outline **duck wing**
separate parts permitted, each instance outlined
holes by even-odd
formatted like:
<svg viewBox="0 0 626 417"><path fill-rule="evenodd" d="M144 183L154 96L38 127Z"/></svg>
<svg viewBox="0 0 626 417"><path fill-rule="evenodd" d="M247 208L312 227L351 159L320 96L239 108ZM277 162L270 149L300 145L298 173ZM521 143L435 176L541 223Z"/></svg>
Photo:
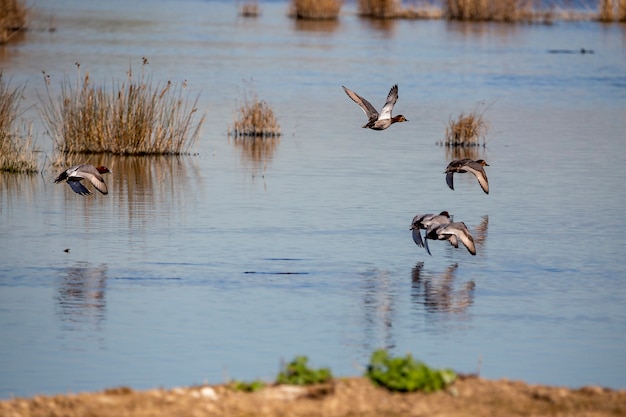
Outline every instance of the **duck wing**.
<svg viewBox="0 0 626 417"><path fill-rule="evenodd" d="M453 222L443 227L438 233L449 236L449 241L450 239L452 244L452 237L453 235L456 242L456 239L460 240L472 255L476 255L476 250L473 238L470 233L466 226L463 222ZM457 242L457 248L458 246L458 240Z"/></svg>
<svg viewBox="0 0 626 417"><path fill-rule="evenodd" d="M446 173L446 182L448 186L451 190L454 190L453 177L454 172L452 171Z"/></svg>
<svg viewBox="0 0 626 417"><path fill-rule="evenodd" d="M92 193L79 181L81 180L71 180L67 181L68 185L72 188L73 191L80 195L89 195Z"/></svg>
<svg viewBox="0 0 626 417"><path fill-rule="evenodd" d="M371 103L353 91L344 86L342 86L347 95L357 104L362 108L369 120L375 119L374 120L378 119L379 115L378 111L374 107Z"/></svg>
<svg viewBox="0 0 626 417"><path fill-rule="evenodd" d="M91 165L83 165L71 176L75 178L80 178L88 180L98 191L105 195L108 194L108 189L101 175L96 168Z"/></svg>
<svg viewBox="0 0 626 417"><path fill-rule="evenodd" d="M385 104L382 109L379 117L378 118L379 120L386 119L392 119L391 113L394 106L398 99L398 88L397 84L391 88L386 100Z"/></svg>
<svg viewBox="0 0 626 417"><path fill-rule="evenodd" d="M414 228L412 231L412 236L415 243L418 247L424 247L424 241L422 240L421 233L419 228Z"/></svg>
<svg viewBox="0 0 626 417"><path fill-rule="evenodd" d="M483 191L487 194L489 194L489 186L487 177L485 172L483 168L479 163L471 162L464 167L467 171L473 174L477 179Z"/></svg>

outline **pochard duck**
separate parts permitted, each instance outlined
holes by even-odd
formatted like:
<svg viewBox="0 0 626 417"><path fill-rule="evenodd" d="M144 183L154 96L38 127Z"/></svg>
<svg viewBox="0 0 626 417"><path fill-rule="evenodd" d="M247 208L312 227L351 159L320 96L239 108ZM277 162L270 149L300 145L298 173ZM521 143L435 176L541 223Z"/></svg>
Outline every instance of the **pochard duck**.
<svg viewBox="0 0 626 417"><path fill-rule="evenodd" d="M489 193L489 186L487 176L483 167L484 166L489 166L486 161L482 159L476 160L469 159L454 160L450 162L444 172L446 175L446 182L450 189L454 190L453 177L453 173L461 173L470 172L476 177L483 191L487 194Z"/></svg>
<svg viewBox="0 0 626 417"><path fill-rule="evenodd" d="M56 183L66 181L73 191L81 195L90 195L91 191L86 188L81 181L84 179L88 180L99 192L105 195L108 194L108 189L101 174L110 173L112 172L105 166L100 166L96 167L90 164L79 164L71 167L62 172L54 181Z"/></svg>
<svg viewBox="0 0 626 417"><path fill-rule="evenodd" d="M476 250L474 240L464 222L450 222L446 224L431 224L426 231L425 238L425 247L430 256L431 254L428 245L428 240L448 240L453 247L458 248L459 239L472 255L476 255Z"/></svg>
<svg viewBox="0 0 626 417"><path fill-rule="evenodd" d="M429 227L441 225L449 223L452 221L450 215L447 211L443 211L438 214L419 214L414 217L412 221L411 226L409 230L412 230L412 235L413 239L417 246L424 247L424 242L422 239L420 230L427 230Z"/></svg>
<svg viewBox="0 0 626 417"><path fill-rule="evenodd" d="M398 99L398 87L396 83L391 89L387 97L387 100L380 113L373 107L371 103L351 90L344 86L341 86L349 97L362 108L368 118L368 122L361 127L368 128L375 130L382 130L386 129L394 123L399 122L404 122L408 121L403 115L391 116L392 110Z"/></svg>

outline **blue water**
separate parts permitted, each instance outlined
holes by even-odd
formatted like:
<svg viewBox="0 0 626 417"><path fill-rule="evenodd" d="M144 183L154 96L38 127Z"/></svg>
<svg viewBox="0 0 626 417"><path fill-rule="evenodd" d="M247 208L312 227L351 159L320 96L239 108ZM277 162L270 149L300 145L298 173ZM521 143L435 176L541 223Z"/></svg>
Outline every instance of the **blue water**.
<svg viewBox="0 0 626 417"><path fill-rule="evenodd" d="M439 21L391 21L381 25L356 17L354 4L345 5L339 22L301 23L286 17L287 2L261 3L262 15L254 20L238 17L235 5L227 2L148 0L100 3L64 0L51 7L39 4L34 30L0 50L0 68L13 85L26 84L23 118L31 122L42 152L42 175L30 176L0 175L0 398L95 390L122 385L139 389L256 378L274 380L282 361L307 354L313 366L329 366L336 376L361 375L372 351L383 346L399 356L409 352L430 364L485 376L575 387L590 384L626 388L626 248L623 182L626 177L626 55L624 26L586 22L545 25L464 24ZM110 166L109 195L78 196L66 185L52 183L59 170L48 165L52 144L37 108L38 97L46 94L41 70L50 75L53 94L59 91L64 75L73 80L85 74L103 84L125 79L129 67L151 74L155 82L186 82L190 98L199 94L199 109L208 116L193 155L176 158L127 158L95 155L88 162ZM451 156L439 145L449 119L482 109L489 124L486 147L473 155L488 160L489 196L468 175L455 177L455 192L446 187L443 171ZM477 241L477 257L440 241L431 243L432 257L414 244L408 229L414 214L447 210L467 224ZM255 94L272 106L284 134L279 139L251 146L226 135L246 94ZM365 114L341 91L344 84L380 107L391 85L399 83L400 98L393 112L410 120L381 132L361 129ZM549 54L548 49L592 49L594 54ZM52 15L56 31L46 31Z"/></svg>

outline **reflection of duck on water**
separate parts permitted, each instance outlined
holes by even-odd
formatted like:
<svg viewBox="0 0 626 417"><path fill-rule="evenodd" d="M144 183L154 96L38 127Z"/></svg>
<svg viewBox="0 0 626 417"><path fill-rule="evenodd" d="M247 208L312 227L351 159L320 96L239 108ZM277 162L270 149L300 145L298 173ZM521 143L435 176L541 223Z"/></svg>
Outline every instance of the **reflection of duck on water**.
<svg viewBox="0 0 626 417"><path fill-rule="evenodd" d="M107 266L103 265L96 267L84 266L80 265L67 268L65 273L60 282L58 287L56 299L59 309L58 313L63 320L73 323L94 320L99 323L104 317L104 310L106 306L105 294L107 275Z"/></svg>
<svg viewBox="0 0 626 417"><path fill-rule="evenodd" d="M426 273L423 269L423 262L419 262L413 267L411 272L413 287L416 291L414 295L417 299L423 297L423 304L430 312L442 312L457 313L466 311L469 306L473 304L473 292L475 288L475 281L469 281L458 291L454 291L454 285L455 275L458 268L458 263L450 265L442 274L434 274ZM423 294L421 289L423 286Z"/></svg>

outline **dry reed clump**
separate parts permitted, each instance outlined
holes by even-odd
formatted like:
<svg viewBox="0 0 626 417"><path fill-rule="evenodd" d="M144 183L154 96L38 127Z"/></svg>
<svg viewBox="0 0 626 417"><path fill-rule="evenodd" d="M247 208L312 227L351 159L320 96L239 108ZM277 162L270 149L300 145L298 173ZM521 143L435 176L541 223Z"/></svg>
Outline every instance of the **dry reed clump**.
<svg viewBox="0 0 626 417"><path fill-rule="evenodd" d="M441 144L448 147L464 147L485 146L485 138L488 128L487 124L483 117L483 113L478 113L476 110L468 114L461 113L457 120L450 119L445 132L445 139Z"/></svg>
<svg viewBox="0 0 626 417"><path fill-rule="evenodd" d="M292 0L290 7L290 15L298 19L319 20L337 19L341 9L343 1L341 0Z"/></svg>
<svg viewBox="0 0 626 417"><path fill-rule="evenodd" d="M401 9L401 0L358 0L357 6L359 15L366 17L385 19L388 18L397 18Z"/></svg>
<svg viewBox="0 0 626 417"><path fill-rule="evenodd" d="M499 21L508 22L531 21L535 20L539 15L544 21L546 18L544 11L537 15L533 9L533 0L445 0L445 13L449 20L480 21Z"/></svg>
<svg viewBox="0 0 626 417"><path fill-rule="evenodd" d="M598 20L605 22L610 22L615 21L626 22L626 0L599 0L599 11Z"/></svg>
<svg viewBox="0 0 626 417"><path fill-rule="evenodd" d="M7 172L34 173L38 172L38 160L35 147L34 146L30 127L24 128L21 132L18 126L19 102L23 94L24 86L13 89L4 80L0 71L0 171Z"/></svg>
<svg viewBox="0 0 626 417"><path fill-rule="evenodd" d="M138 79L134 79L130 69L127 80L123 82L113 82L110 87L93 85L88 73L83 79L80 74L74 86L66 76L63 83L60 100L55 99L50 88L50 78L44 74L48 96L42 100L41 114L55 143L55 150L66 154L107 153L126 155L175 155L187 153L192 145L197 141L200 128L204 120L204 114L196 124L194 118L197 112L197 98L190 105L183 95L186 84L176 85L169 81L163 85L153 86L151 78L142 74Z"/></svg>
<svg viewBox="0 0 626 417"><path fill-rule="evenodd" d="M241 136L270 137L280 136L281 132L272 108L264 101L259 101L255 94L252 100L245 99L244 105L238 110L239 117L234 123L231 130L229 128L229 133L236 137Z"/></svg>
<svg viewBox="0 0 626 417"><path fill-rule="evenodd" d="M0 45L9 41L9 39L17 33L26 29L26 7L18 0L0 0Z"/></svg>
<svg viewBox="0 0 626 417"><path fill-rule="evenodd" d="M250 1L252 2L247 2L238 7L239 11L239 15L243 16L244 17L258 17L261 13L259 5L257 1Z"/></svg>

